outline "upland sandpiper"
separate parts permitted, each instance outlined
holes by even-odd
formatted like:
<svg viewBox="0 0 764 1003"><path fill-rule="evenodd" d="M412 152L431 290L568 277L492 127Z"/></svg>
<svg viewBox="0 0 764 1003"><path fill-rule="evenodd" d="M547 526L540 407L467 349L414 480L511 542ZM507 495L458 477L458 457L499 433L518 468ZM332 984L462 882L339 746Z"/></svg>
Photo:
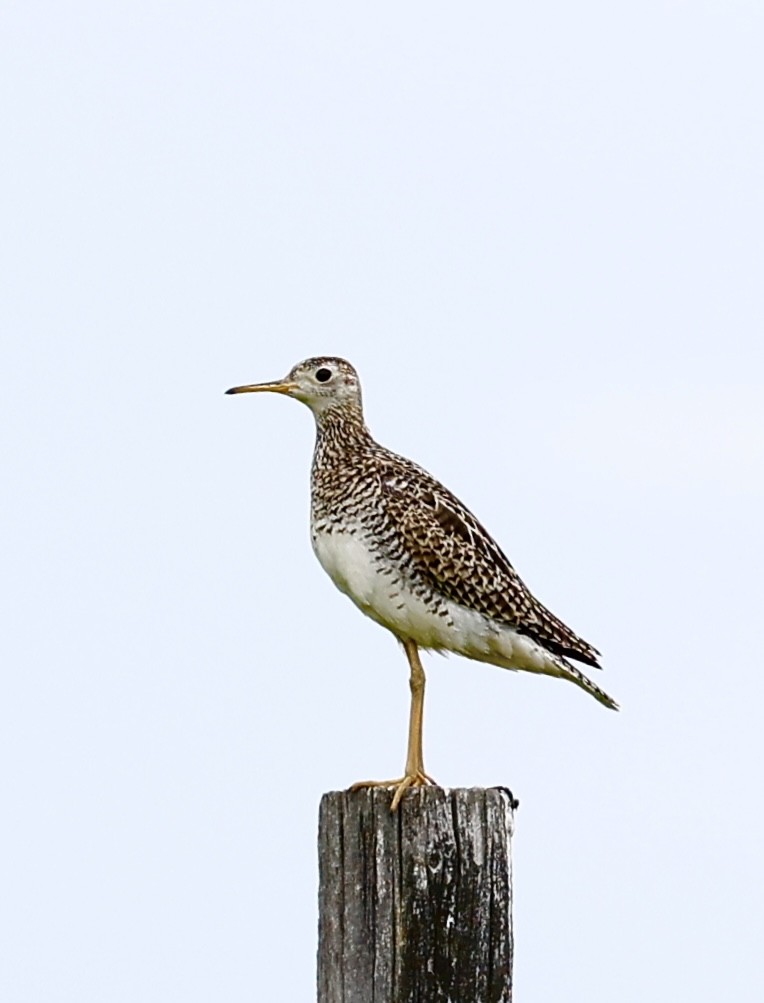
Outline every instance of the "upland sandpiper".
<svg viewBox="0 0 764 1003"><path fill-rule="evenodd" d="M316 557L332 580L365 614L392 632L404 648L410 667L411 706L405 775L392 781L360 781L354 788L379 786L395 788L393 811L409 787L434 783L425 771L421 744L425 677L418 653L420 648L451 652L508 669L529 671L570 680L611 710L619 705L572 663L571 659L599 669L598 652L541 604L525 586L500 548L467 508L451 492L419 466L376 443L365 425L360 384L356 371L345 359L319 356L300 363L281 381L235 387L226 393L273 392L288 395L306 404L314 414L317 433L311 473L311 538Z"/></svg>

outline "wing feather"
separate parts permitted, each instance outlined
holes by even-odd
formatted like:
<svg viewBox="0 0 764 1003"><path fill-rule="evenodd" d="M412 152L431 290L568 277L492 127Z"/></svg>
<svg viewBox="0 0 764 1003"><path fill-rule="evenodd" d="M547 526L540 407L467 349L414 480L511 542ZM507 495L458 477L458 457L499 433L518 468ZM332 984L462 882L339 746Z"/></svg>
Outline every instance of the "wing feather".
<svg viewBox="0 0 764 1003"><path fill-rule="evenodd" d="M467 508L445 487L420 468L398 457L382 474L382 488L388 515L400 534L404 549L413 561L419 573L439 592L450 600L493 619L531 637L556 654L573 658L594 667L599 667L597 650L579 637L536 599L522 581L501 549Z"/></svg>

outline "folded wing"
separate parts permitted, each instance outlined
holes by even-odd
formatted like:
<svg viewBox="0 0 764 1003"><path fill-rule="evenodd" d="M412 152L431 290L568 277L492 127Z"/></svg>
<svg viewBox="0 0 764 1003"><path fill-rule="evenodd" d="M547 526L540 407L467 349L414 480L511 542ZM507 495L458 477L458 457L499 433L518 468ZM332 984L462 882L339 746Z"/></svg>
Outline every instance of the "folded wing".
<svg viewBox="0 0 764 1003"><path fill-rule="evenodd" d="M555 654L575 659L593 667L599 667L598 651L578 636L535 598L522 581L498 545L466 507L446 488L419 467L416 477L406 476L405 468L392 463L382 476L382 487L388 514L401 535L404 547L415 563L418 572L439 592L451 601L483 614L532 638Z"/></svg>

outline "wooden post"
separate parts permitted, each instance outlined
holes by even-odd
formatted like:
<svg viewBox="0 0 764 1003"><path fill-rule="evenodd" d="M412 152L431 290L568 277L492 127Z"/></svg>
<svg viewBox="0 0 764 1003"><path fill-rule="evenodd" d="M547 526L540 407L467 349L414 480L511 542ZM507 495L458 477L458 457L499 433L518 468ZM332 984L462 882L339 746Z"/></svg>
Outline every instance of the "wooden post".
<svg viewBox="0 0 764 1003"><path fill-rule="evenodd" d="M516 802L506 788L445 790L434 787L408 791L395 815L390 810L392 792L382 789L327 793L321 800L319 820L319 908L318 1003L509 1003L512 998L511 839Z"/></svg>

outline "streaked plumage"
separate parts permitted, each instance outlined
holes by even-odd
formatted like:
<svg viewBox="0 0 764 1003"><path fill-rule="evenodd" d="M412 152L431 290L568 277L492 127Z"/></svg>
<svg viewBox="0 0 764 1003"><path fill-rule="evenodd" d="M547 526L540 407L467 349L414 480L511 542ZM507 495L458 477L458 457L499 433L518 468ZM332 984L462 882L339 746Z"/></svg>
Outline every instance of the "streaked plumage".
<svg viewBox="0 0 764 1003"><path fill-rule="evenodd" d="M395 634L407 650L414 675L418 671L412 660L418 647L454 652L503 667L562 677L573 682L610 708L616 703L580 671L571 660L598 668L598 652L543 606L526 587L501 549L467 508L452 493L418 465L384 448L371 437L363 418L360 384L354 368L342 358L318 357L298 364L282 382L236 388L228 392L271 390L293 396L307 404L315 415L317 431L311 478L311 535L316 556L333 581L362 611ZM395 803L408 785L425 782L420 750L417 776L411 778L412 735L406 777L401 781Z"/></svg>

